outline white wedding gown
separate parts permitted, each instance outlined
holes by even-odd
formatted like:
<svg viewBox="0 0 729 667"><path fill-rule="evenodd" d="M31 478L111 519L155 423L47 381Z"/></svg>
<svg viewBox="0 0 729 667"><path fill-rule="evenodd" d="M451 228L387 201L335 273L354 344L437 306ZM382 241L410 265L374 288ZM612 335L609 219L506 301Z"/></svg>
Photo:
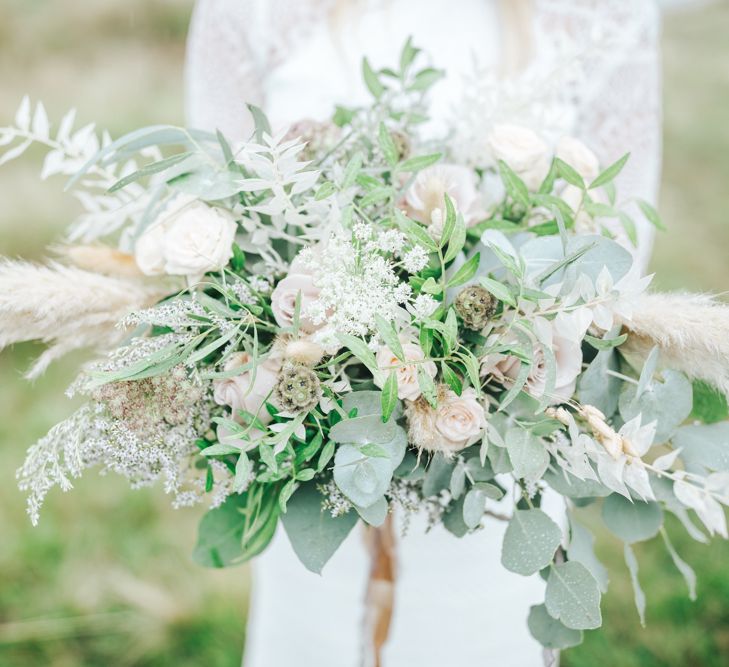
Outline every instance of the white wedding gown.
<svg viewBox="0 0 729 667"><path fill-rule="evenodd" d="M617 183L621 197L656 200L660 165L660 101L658 59L659 14L652 0L535 0L517 3L528 8L519 31L507 32L496 0L198 0L189 35L187 70L187 111L190 126L221 130L232 139L247 139L253 127L243 104L250 101L264 108L276 130L302 118L327 119L335 103L354 105L368 99L360 74L361 56L367 55L375 68L397 64L400 49L409 34L449 76L433 90L433 113L445 125L465 96L473 116L475 100L490 106L483 113L483 133L490 122L518 117L525 90L542 90L530 107L550 106L526 120L542 119L548 127L534 128L550 136L563 130L581 138L596 151L604 165L631 151L632 157ZM528 633L526 622L529 607L542 601L544 584L538 576L527 578L507 572L499 563L505 523L487 518L485 529L459 540L438 526L426 535L422 518L417 517L406 536L398 540L394 614L383 656L384 667L477 666L536 667L551 659ZM355 529L318 577L300 566L281 528L268 549L254 564L254 583L245 653L246 667L354 667L361 664L363 602L370 562L360 530ZM530 71L504 84L511 97L467 83L475 59L481 66L498 66L509 42L519 45L525 34L535 56ZM652 245L652 230L639 221L640 253L644 266ZM578 71L563 76L565 54L580 54ZM564 522L564 510L550 500L553 514ZM478 144L465 136L464 145Z"/></svg>

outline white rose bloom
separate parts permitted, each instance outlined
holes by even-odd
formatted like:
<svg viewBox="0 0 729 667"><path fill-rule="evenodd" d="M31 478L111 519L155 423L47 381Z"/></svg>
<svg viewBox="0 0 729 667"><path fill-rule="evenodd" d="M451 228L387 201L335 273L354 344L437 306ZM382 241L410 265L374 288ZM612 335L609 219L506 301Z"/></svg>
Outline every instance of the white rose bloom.
<svg viewBox="0 0 729 667"><path fill-rule="evenodd" d="M572 167L589 183L597 177L600 171L598 157L584 143L575 138L565 136L560 139L556 148L556 156Z"/></svg>
<svg viewBox="0 0 729 667"><path fill-rule="evenodd" d="M143 233L137 241L134 250L134 257L137 265L144 275L151 276L161 275L165 273L164 245L165 235L165 230L162 224L154 224Z"/></svg>
<svg viewBox="0 0 729 667"><path fill-rule="evenodd" d="M433 379L438 371L434 361L423 361L425 356L419 343L403 342L402 346L406 361L424 362L420 364L414 364L404 365L387 346L380 347L376 355L377 366L381 369L388 369L394 366L399 366L395 369L398 388L398 399L414 401L422 394L417 378L418 365L422 366L424 371ZM381 388L384 383L377 383ZM389 375L389 369L384 373Z"/></svg>
<svg viewBox="0 0 729 667"><path fill-rule="evenodd" d="M232 246L238 225L228 212L209 206L198 200L193 200L164 214L153 225L140 236L135 247L135 258L142 272L148 275L158 275L162 274L187 276L191 278L198 278L207 272L220 269L226 265L232 256Z"/></svg>
<svg viewBox="0 0 729 667"><path fill-rule="evenodd" d="M488 138L488 143L494 160L502 160L523 180L529 190L536 191L548 173L550 165L550 159L548 146L537 134L530 129L522 126L509 124L497 124L493 129Z"/></svg>

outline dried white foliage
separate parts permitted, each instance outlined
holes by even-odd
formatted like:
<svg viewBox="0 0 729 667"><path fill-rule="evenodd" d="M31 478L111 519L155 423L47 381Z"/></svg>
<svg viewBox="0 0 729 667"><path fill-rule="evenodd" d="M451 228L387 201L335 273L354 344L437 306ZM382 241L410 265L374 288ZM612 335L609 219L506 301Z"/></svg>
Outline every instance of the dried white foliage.
<svg viewBox="0 0 729 667"><path fill-rule="evenodd" d="M106 349L120 342L125 333L114 326L129 313L154 303L170 290L164 285L114 278L55 263L45 266L23 261L0 259L0 349L14 343L39 339L50 346L39 358L28 373L28 377L34 378L42 374L49 364L71 350L87 347L100 347Z"/></svg>
<svg viewBox="0 0 729 667"><path fill-rule="evenodd" d="M629 355L633 354L645 357L655 345L659 346L661 364L666 367L681 371L691 378L702 380L716 387L729 396L729 305L719 302L709 295L684 293L667 293L663 294L646 294L638 297L630 321L625 321L624 326L631 334L623 348Z"/></svg>
<svg viewBox="0 0 729 667"><path fill-rule="evenodd" d="M17 109L13 126L0 127L0 147L8 146L4 153L0 154L0 165L20 157L33 143L47 149L41 172L42 180L54 175L72 176L76 174L103 148L111 144L111 138L106 131L97 134L95 124L90 123L75 130L76 112L73 108L64 115L54 134L44 106L40 101L34 107L26 95ZM128 221L139 219L149 204L152 196L140 184L132 183L123 189L110 194L106 191L123 177L137 170L137 163L131 160L92 165L82 180L83 189L72 191L84 208L84 212L69 229L68 238L77 241L88 242L109 234L120 228ZM140 154L155 159L162 157L156 146L141 150Z"/></svg>

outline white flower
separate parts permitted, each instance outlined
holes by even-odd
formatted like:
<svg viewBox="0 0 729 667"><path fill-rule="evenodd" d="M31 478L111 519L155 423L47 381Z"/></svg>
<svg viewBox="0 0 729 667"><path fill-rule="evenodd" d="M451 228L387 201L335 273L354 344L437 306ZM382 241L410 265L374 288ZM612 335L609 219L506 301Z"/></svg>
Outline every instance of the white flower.
<svg viewBox="0 0 729 667"><path fill-rule="evenodd" d="M509 124L497 124L493 129L488 138L488 142L494 159L503 161L523 180L529 190L536 191L548 173L550 165L548 146L538 135L528 128L522 126Z"/></svg>
<svg viewBox="0 0 729 667"><path fill-rule="evenodd" d="M438 301L428 294L419 294L407 310L419 320L424 320L432 315L439 305Z"/></svg>
<svg viewBox="0 0 729 667"><path fill-rule="evenodd" d="M135 246L135 259L141 271L147 275L181 275L197 279L206 272L220 269L226 265L232 256L232 247L237 227L236 222L227 211L209 206L197 200L187 201L165 213L147 230L138 239Z"/></svg>
<svg viewBox="0 0 729 667"><path fill-rule="evenodd" d="M477 223L483 215L474 172L468 168L456 165L443 164L429 167L420 172L406 194L405 207L409 215L427 226L431 227L430 232L434 238L439 238L442 231L446 216L445 195L449 195L457 211L463 215L466 225L471 226Z"/></svg>
<svg viewBox="0 0 729 667"><path fill-rule="evenodd" d="M326 326L334 333L343 333L359 336L364 336L374 331L376 316L380 315L388 319L394 318L398 311L403 294L400 288L401 282L397 275L395 261L374 246L363 247L342 236L333 236L314 253L305 253L302 263L313 275L312 285L318 289L318 296L302 309L302 313L315 327ZM323 337L317 337L317 341L329 350L329 345L323 342ZM326 339L332 338L327 332Z"/></svg>
<svg viewBox="0 0 729 667"><path fill-rule="evenodd" d="M556 148L556 156L575 169L588 183L595 179L599 173L599 161L595 154L583 143L577 139L572 137L564 136L558 142Z"/></svg>
<svg viewBox="0 0 729 667"><path fill-rule="evenodd" d="M385 370L386 377L394 366L398 387L398 397L402 400L415 400L422 394L418 380L418 365L432 378L436 377L437 367L433 361L425 361L425 356L421 347L417 343L403 342L402 347L406 361L413 361L422 363L403 365L389 347L382 345L375 356L379 368ZM382 387L385 381L380 383L376 382L377 386Z"/></svg>
<svg viewBox="0 0 729 667"><path fill-rule="evenodd" d="M415 246L405 254L402 259L403 267L408 273L415 274L422 270L428 264L428 254L426 250L420 246Z"/></svg>

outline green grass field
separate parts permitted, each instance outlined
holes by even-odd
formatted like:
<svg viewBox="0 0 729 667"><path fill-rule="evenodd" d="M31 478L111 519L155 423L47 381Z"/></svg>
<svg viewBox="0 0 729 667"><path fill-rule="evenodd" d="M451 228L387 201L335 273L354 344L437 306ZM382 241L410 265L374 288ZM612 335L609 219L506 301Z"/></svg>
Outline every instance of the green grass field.
<svg viewBox="0 0 729 667"><path fill-rule="evenodd" d="M72 378L78 359L66 359L33 385L20 377L38 350L34 345L21 345L0 354L0 666L107 667L238 666L243 645L248 576L245 568L214 572L196 567L189 558L200 511L172 511L161 490L129 491L123 480L90 474L69 494L53 493L36 530L30 527L13 477L28 445L74 408L61 392ZM4 0L0 32L0 122L11 118L23 93L45 101L53 119L73 104L84 121L96 120L116 135L143 124L181 121L184 38L192 1L107 0L87 4L72 0ZM659 286L721 291L729 287L729 213L723 197L729 178L729 66L729 5L725 2L667 17L664 38L665 90L665 155L662 212L672 232L657 241L654 265ZM640 629L619 542L601 534L597 548L615 575L604 603L605 629L588 635L584 645L567 653L562 663L570 667L729 666L729 544L702 546L682 537L681 530L670 530L679 551L699 574L699 600L693 604L686 596L685 586L659 541L637 546L642 582L648 597L647 629ZM63 194L61 180L38 185L38 154L31 154L0 170L0 255L39 258L77 211L73 200Z"/></svg>

